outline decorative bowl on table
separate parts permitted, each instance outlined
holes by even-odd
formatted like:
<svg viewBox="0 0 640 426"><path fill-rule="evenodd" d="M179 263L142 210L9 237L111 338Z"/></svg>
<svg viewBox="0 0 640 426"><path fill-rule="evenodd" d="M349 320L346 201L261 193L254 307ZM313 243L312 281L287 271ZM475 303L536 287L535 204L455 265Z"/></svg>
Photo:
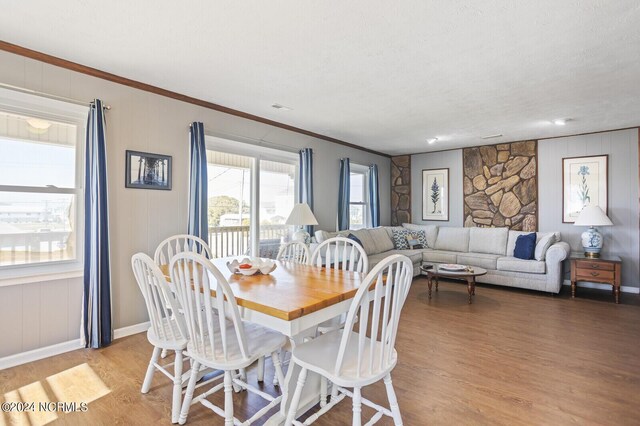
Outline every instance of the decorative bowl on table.
<svg viewBox="0 0 640 426"><path fill-rule="evenodd" d="M460 272L468 270L466 265L456 264L441 264L440 266L439 264L439 269L452 272Z"/></svg>
<svg viewBox="0 0 640 426"><path fill-rule="evenodd" d="M235 274L239 274L249 276L249 275L262 274L267 275L277 268L277 264L273 261L268 259L252 258L254 259L245 258L239 261L236 259L231 262L227 262L227 266L230 271Z"/></svg>

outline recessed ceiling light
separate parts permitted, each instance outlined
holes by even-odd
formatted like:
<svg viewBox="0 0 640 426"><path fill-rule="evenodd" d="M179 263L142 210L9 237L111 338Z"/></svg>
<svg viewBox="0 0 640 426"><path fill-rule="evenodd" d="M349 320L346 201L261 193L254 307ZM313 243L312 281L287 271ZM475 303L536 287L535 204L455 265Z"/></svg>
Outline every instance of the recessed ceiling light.
<svg viewBox="0 0 640 426"><path fill-rule="evenodd" d="M489 139L501 137L504 135L502 134L494 134L492 135L482 136L481 139Z"/></svg>
<svg viewBox="0 0 640 426"><path fill-rule="evenodd" d="M567 123L565 122L569 119L555 119L554 121L553 119L553 124L557 125L558 126L563 126Z"/></svg>
<svg viewBox="0 0 640 426"><path fill-rule="evenodd" d="M433 144L439 139L437 138L431 138L427 139L428 144Z"/></svg>
<svg viewBox="0 0 640 426"><path fill-rule="evenodd" d="M273 108L278 110L289 111L293 109L288 107L287 107L281 104L275 103L274 103L270 106Z"/></svg>

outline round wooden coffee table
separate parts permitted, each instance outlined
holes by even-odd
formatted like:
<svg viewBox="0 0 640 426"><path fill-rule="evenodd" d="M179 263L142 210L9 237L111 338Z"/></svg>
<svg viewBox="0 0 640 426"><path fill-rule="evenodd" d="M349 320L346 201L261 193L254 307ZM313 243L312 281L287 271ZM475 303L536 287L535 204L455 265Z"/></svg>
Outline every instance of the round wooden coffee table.
<svg viewBox="0 0 640 426"><path fill-rule="evenodd" d="M432 284L435 279L436 291L438 291L438 285L440 277L444 278L462 280L467 282L468 292L468 303L472 304L472 298L475 294L475 286L476 282L475 278L478 276L484 275L488 272L482 268L474 266L467 266L467 269L460 271L454 271L443 269L437 264L433 264L431 269L426 269L421 266L421 271L422 275L426 275L428 280L428 290L429 300L432 296Z"/></svg>

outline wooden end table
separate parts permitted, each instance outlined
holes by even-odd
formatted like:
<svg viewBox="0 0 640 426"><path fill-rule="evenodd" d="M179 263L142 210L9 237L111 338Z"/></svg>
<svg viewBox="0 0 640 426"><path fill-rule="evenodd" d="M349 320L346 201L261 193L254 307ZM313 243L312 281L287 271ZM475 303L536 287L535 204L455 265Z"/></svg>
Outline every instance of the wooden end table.
<svg viewBox="0 0 640 426"><path fill-rule="evenodd" d="M452 271L443 269L437 264L433 264L431 269L426 269L421 266L421 274L426 276L428 280L428 290L429 300L432 296L432 288L433 280L435 280L436 287L436 291L438 291L439 277L451 279L462 280L467 282L468 294L468 303L472 304L472 298L475 294L475 286L476 282L475 278L478 276L484 275L488 272L483 268L472 266L467 267L468 269L461 271Z"/></svg>
<svg viewBox="0 0 640 426"><path fill-rule="evenodd" d="M616 304L619 304L621 277L621 258L616 256L603 256L596 258L586 257L583 253L572 253L570 257L571 277L571 290L572 298L574 298L576 293L577 282L581 281L601 283L612 285L612 290Z"/></svg>

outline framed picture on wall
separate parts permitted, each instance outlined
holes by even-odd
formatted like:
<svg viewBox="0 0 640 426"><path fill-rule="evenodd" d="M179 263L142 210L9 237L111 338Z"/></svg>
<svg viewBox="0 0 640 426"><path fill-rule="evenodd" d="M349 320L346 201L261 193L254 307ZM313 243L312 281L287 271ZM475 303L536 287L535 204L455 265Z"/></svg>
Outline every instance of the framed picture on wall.
<svg viewBox="0 0 640 426"><path fill-rule="evenodd" d="M599 206L606 214L608 197L607 194L607 181L608 155L563 158L563 223L574 223L584 206L590 204Z"/></svg>
<svg viewBox="0 0 640 426"><path fill-rule="evenodd" d="M172 157L165 155L126 150L126 157L125 180L125 187L130 188L165 190L171 190L172 184Z"/></svg>
<svg viewBox="0 0 640 426"><path fill-rule="evenodd" d="M449 221L449 168L442 169L430 169L422 171L422 220Z"/></svg>

